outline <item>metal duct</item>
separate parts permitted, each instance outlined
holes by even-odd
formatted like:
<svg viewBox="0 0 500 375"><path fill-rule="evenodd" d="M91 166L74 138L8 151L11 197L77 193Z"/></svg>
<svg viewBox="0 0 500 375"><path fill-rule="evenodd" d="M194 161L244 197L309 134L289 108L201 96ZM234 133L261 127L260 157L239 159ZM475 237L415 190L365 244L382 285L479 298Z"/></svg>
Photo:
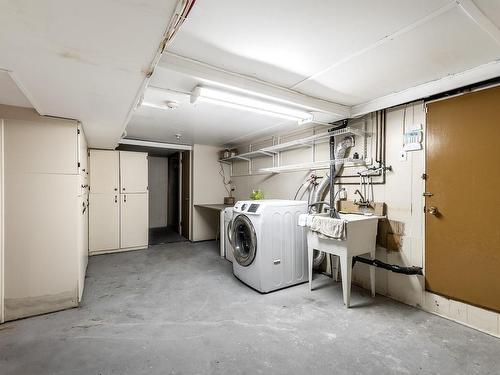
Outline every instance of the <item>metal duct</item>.
<svg viewBox="0 0 500 375"><path fill-rule="evenodd" d="M334 160L334 164L335 168L330 169L334 172L331 176L325 176L317 187L313 195L311 200L311 204L324 201L327 193L330 186L330 180L335 180L342 168L344 163L343 160L344 159L348 149L354 145L353 137L346 137L339 143L337 145L335 152ZM322 213L323 204L319 204L311 207L311 213ZM335 209L332 206L331 209Z"/></svg>

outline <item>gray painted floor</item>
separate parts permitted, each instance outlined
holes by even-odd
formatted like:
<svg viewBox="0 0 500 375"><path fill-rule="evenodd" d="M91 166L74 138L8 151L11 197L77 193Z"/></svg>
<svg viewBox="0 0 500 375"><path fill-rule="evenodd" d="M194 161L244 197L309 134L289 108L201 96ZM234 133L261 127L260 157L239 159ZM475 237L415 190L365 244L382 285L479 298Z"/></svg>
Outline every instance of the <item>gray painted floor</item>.
<svg viewBox="0 0 500 375"><path fill-rule="evenodd" d="M214 242L197 243L181 242L153 247L148 250L99 256L90 259L83 305L79 308L8 323L0 327L0 374L9 374L394 374L498 374L500 370L500 340L446 320L381 297L372 299L366 291L353 288L353 308L346 310L341 303L341 287L325 276L318 276L316 280L317 289L311 293L305 284L262 296L233 278L230 263L220 258Z"/></svg>
<svg viewBox="0 0 500 375"><path fill-rule="evenodd" d="M170 243L175 242L187 241L183 236L170 227L161 227L157 228L149 228L149 245L157 245Z"/></svg>

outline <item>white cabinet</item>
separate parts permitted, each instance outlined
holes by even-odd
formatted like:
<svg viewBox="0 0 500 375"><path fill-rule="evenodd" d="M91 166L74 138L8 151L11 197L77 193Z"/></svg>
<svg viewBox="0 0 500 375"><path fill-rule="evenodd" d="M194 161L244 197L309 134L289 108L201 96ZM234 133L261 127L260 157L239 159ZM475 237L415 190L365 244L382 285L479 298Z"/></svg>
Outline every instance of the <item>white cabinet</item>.
<svg viewBox="0 0 500 375"><path fill-rule="evenodd" d="M89 255L118 251L144 248L148 247L148 194L147 190L148 176L148 166L147 153L118 151L90 150L90 198L89 209L90 213L89 220Z"/></svg>
<svg viewBox="0 0 500 375"><path fill-rule="evenodd" d="M148 193L140 193L136 194L122 194L121 199L121 206L120 223L121 227L120 244L121 248L129 248L146 247L148 243Z"/></svg>
<svg viewBox="0 0 500 375"><path fill-rule="evenodd" d="M51 119L49 120L41 117L38 121L15 119L5 119L6 129L9 134L6 138L5 149L5 153L9 154L11 160L15 160L15 166L18 171L23 171L29 173L42 173L77 174L78 164L78 140L77 123L73 120L71 125L68 120Z"/></svg>
<svg viewBox="0 0 500 375"><path fill-rule="evenodd" d="M120 191L122 194L129 193L142 193L147 192L148 182L148 166L147 153L123 151L119 151L120 165Z"/></svg>
<svg viewBox="0 0 500 375"><path fill-rule="evenodd" d="M79 147L84 147L85 141L78 142L78 122L39 116L34 110L0 105L0 131L3 136L2 164L3 196L4 207L2 207L4 238L4 300L5 320L11 320L77 306L79 297L83 289L87 254L86 243L85 214L82 209L85 196L80 189L80 178L78 165Z"/></svg>
<svg viewBox="0 0 500 375"><path fill-rule="evenodd" d="M119 175L120 171L119 166L119 153L115 151L105 150L92 150L90 152L90 182L90 193L105 194L117 194L119 187Z"/></svg>
<svg viewBox="0 0 500 375"><path fill-rule="evenodd" d="M119 249L120 245L120 209L119 194L90 194L89 203L89 250L90 254L100 252Z"/></svg>

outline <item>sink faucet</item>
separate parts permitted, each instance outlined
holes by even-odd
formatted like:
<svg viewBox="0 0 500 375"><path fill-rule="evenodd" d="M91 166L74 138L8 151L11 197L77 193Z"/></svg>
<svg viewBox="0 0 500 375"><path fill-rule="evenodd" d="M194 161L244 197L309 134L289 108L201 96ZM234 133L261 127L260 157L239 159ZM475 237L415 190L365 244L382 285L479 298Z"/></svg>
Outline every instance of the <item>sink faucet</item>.
<svg viewBox="0 0 500 375"><path fill-rule="evenodd" d="M362 194L357 188L354 193L354 194L358 194L360 196L360 200L358 201L355 200L354 203L360 206L362 206L366 207L370 205L370 202L366 200L364 196Z"/></svg>

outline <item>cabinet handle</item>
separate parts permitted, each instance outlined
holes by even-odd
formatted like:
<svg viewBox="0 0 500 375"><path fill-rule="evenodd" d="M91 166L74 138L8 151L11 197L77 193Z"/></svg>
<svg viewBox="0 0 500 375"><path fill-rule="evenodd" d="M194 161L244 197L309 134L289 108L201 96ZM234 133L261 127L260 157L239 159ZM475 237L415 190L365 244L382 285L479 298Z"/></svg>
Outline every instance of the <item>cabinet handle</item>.
<svg viewBox="0 0 500 375"><path fill-rule="evenodd" d="M117 196L115 194L115 197L114 202L117 203Z"/></svg>

